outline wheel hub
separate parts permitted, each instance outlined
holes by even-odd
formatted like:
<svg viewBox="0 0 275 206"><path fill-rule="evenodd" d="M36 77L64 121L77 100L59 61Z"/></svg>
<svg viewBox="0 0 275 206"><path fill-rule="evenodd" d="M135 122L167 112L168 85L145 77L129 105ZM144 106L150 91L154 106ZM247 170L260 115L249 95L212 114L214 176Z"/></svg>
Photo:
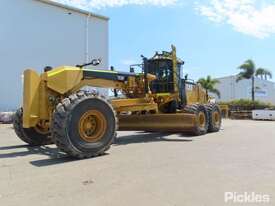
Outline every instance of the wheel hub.
<svg viewBox="0 0 275 206"><path fill-rule="evenodd" d="M206 124L206 118L204 113L202 112L200 112L198 116L199 127L202 128L204 128Z"/></svg>
<svg viewBox="0 0 275 206"><path fill-rule="evenodd" d="M107 127L107 123L106 119L102 113L96 110L90 110L83 114L79 122L79 132L81 139L87 142L92 143L99 141L103 136L105 132Z"/></svg>
<svg viewBox="0 0 275 206"><path fill-rule="evenodd" d="M45 135L49 133L50 131L49 124L45 122L39 122L34 128L34 129L37 133Z"/></svg>
<svg viewBox="0 0 275 206"><path fill-rule="evenodd" d="M212 118L214 122L212 123L216 126L218 126L220 123L220 116L219 112L215 111L213 114L213 118Z"/></svg>

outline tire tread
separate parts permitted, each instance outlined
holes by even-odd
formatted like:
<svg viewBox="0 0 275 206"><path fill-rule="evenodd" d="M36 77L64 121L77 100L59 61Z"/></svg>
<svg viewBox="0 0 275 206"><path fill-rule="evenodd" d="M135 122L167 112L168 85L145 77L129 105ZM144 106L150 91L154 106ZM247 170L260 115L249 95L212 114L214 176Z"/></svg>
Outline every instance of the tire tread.
<svg viewBox="0 0 275 206"><path fill-rule="evenodd" d="M104 154L110 147L114 140L115 136L115 134L112 138L102 149L95 153L92 153L82 152L75 147L66 136L66 127L65 123L68 117L75 105L82 101L86 99L92 98L93 99L98 99L109 105L115 115L115 130L117 130L118 126L118 122L115 111L114 111L112 106L111 105L106 99L105 97L98 95L98 93L92 93L81 91L78 92L74 94L72 94L63 100L57 107L53 115L52 128L52 132L53 138L55 141L56 146L63 152L67 153L70 156L75 157L80 159L87 158L95 157Z"/></svg>

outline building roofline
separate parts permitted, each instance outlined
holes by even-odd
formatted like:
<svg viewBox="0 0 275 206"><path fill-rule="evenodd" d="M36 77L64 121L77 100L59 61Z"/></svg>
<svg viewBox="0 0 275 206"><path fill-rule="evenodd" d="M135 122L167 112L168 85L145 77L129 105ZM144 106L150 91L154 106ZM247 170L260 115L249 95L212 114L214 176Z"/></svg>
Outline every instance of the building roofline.
<svg viewBox="0 0 275 206"><path fill-rule="evenodd" d="M237 77L237 73L236 75L230 75L216 78L214 78L219 80L220 79L224 79ZM262 79L258 77L256 77L256 79L267 82L275 84L275 82L269 79L268 80Z"/></svg>
<svg viewBox="0 0 275 206"><path fill-rule="evenodd" d="M109 19L108 17L96 14L92 12L90 12L86 10L81 9L71 6L60 3L50 0L35 0L46 4L47 4L55 6L61 8L76 12L83 14L88 15L104 20L108 21Z"/></svg>
<svg viewBox="0 0 275 206"><path fill-rule="evenodd" d="M238 74L234 75L231 75L219 77L218 77L214 79L219 79L230 78L238 76L236 75Z"/></svg>

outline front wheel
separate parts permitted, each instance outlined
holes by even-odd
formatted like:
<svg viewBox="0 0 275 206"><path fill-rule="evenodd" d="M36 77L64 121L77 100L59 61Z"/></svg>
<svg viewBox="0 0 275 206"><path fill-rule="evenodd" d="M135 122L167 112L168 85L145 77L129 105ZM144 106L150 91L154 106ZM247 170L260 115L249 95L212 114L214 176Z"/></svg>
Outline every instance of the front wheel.
<svg viewBox="0 0 275 206"><path fill-rule="evenodd" d="M39 146L51 144L53 143L52 139L50 136L49 128L47 127L43 127L40 125L35 126L37 127L27 128L23 128L23 109L21 108L17 110L14 116L13 126L16 134L20 139L31 146Z"/></svg>
<svg viewBox="0 0 275 206"><path fill-rule="evenodd" d="M72 94L58 105L53 116L52 134L58 148L62 151L73 157L80 158L87 158L97 156L102 154L109 149L115 138L117 126L117 121L115 113L111 105L101 96L93 94L87 94L84 92L79 92L76 94Z"/></svg>

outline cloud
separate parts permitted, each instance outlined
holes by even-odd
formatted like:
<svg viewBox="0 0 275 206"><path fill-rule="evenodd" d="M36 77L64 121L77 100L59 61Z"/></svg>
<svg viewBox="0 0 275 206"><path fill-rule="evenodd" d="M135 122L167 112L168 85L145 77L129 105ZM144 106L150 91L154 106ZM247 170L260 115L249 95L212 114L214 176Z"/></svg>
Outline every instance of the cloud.
<svg viewBox="0 0 275 206"><path fill-rule="evenodd" d="M204 4L196 3L196 9L199 11L200 15L208 17L209 20L218 23L223 23L231 25L236 31L252 36L263 39L275 33L275 0L210 0L210 3Z"/></svg>
<svg viewBox="0 0 275 206"><path fill-rule="evenodd" d="M129 5L148 5L164 7L165 6L171 6L176 4L179 0L55 0L55 1L66 4L75 6L80 8L91 9L100 9L108 7L119 7Z"/></svg>

